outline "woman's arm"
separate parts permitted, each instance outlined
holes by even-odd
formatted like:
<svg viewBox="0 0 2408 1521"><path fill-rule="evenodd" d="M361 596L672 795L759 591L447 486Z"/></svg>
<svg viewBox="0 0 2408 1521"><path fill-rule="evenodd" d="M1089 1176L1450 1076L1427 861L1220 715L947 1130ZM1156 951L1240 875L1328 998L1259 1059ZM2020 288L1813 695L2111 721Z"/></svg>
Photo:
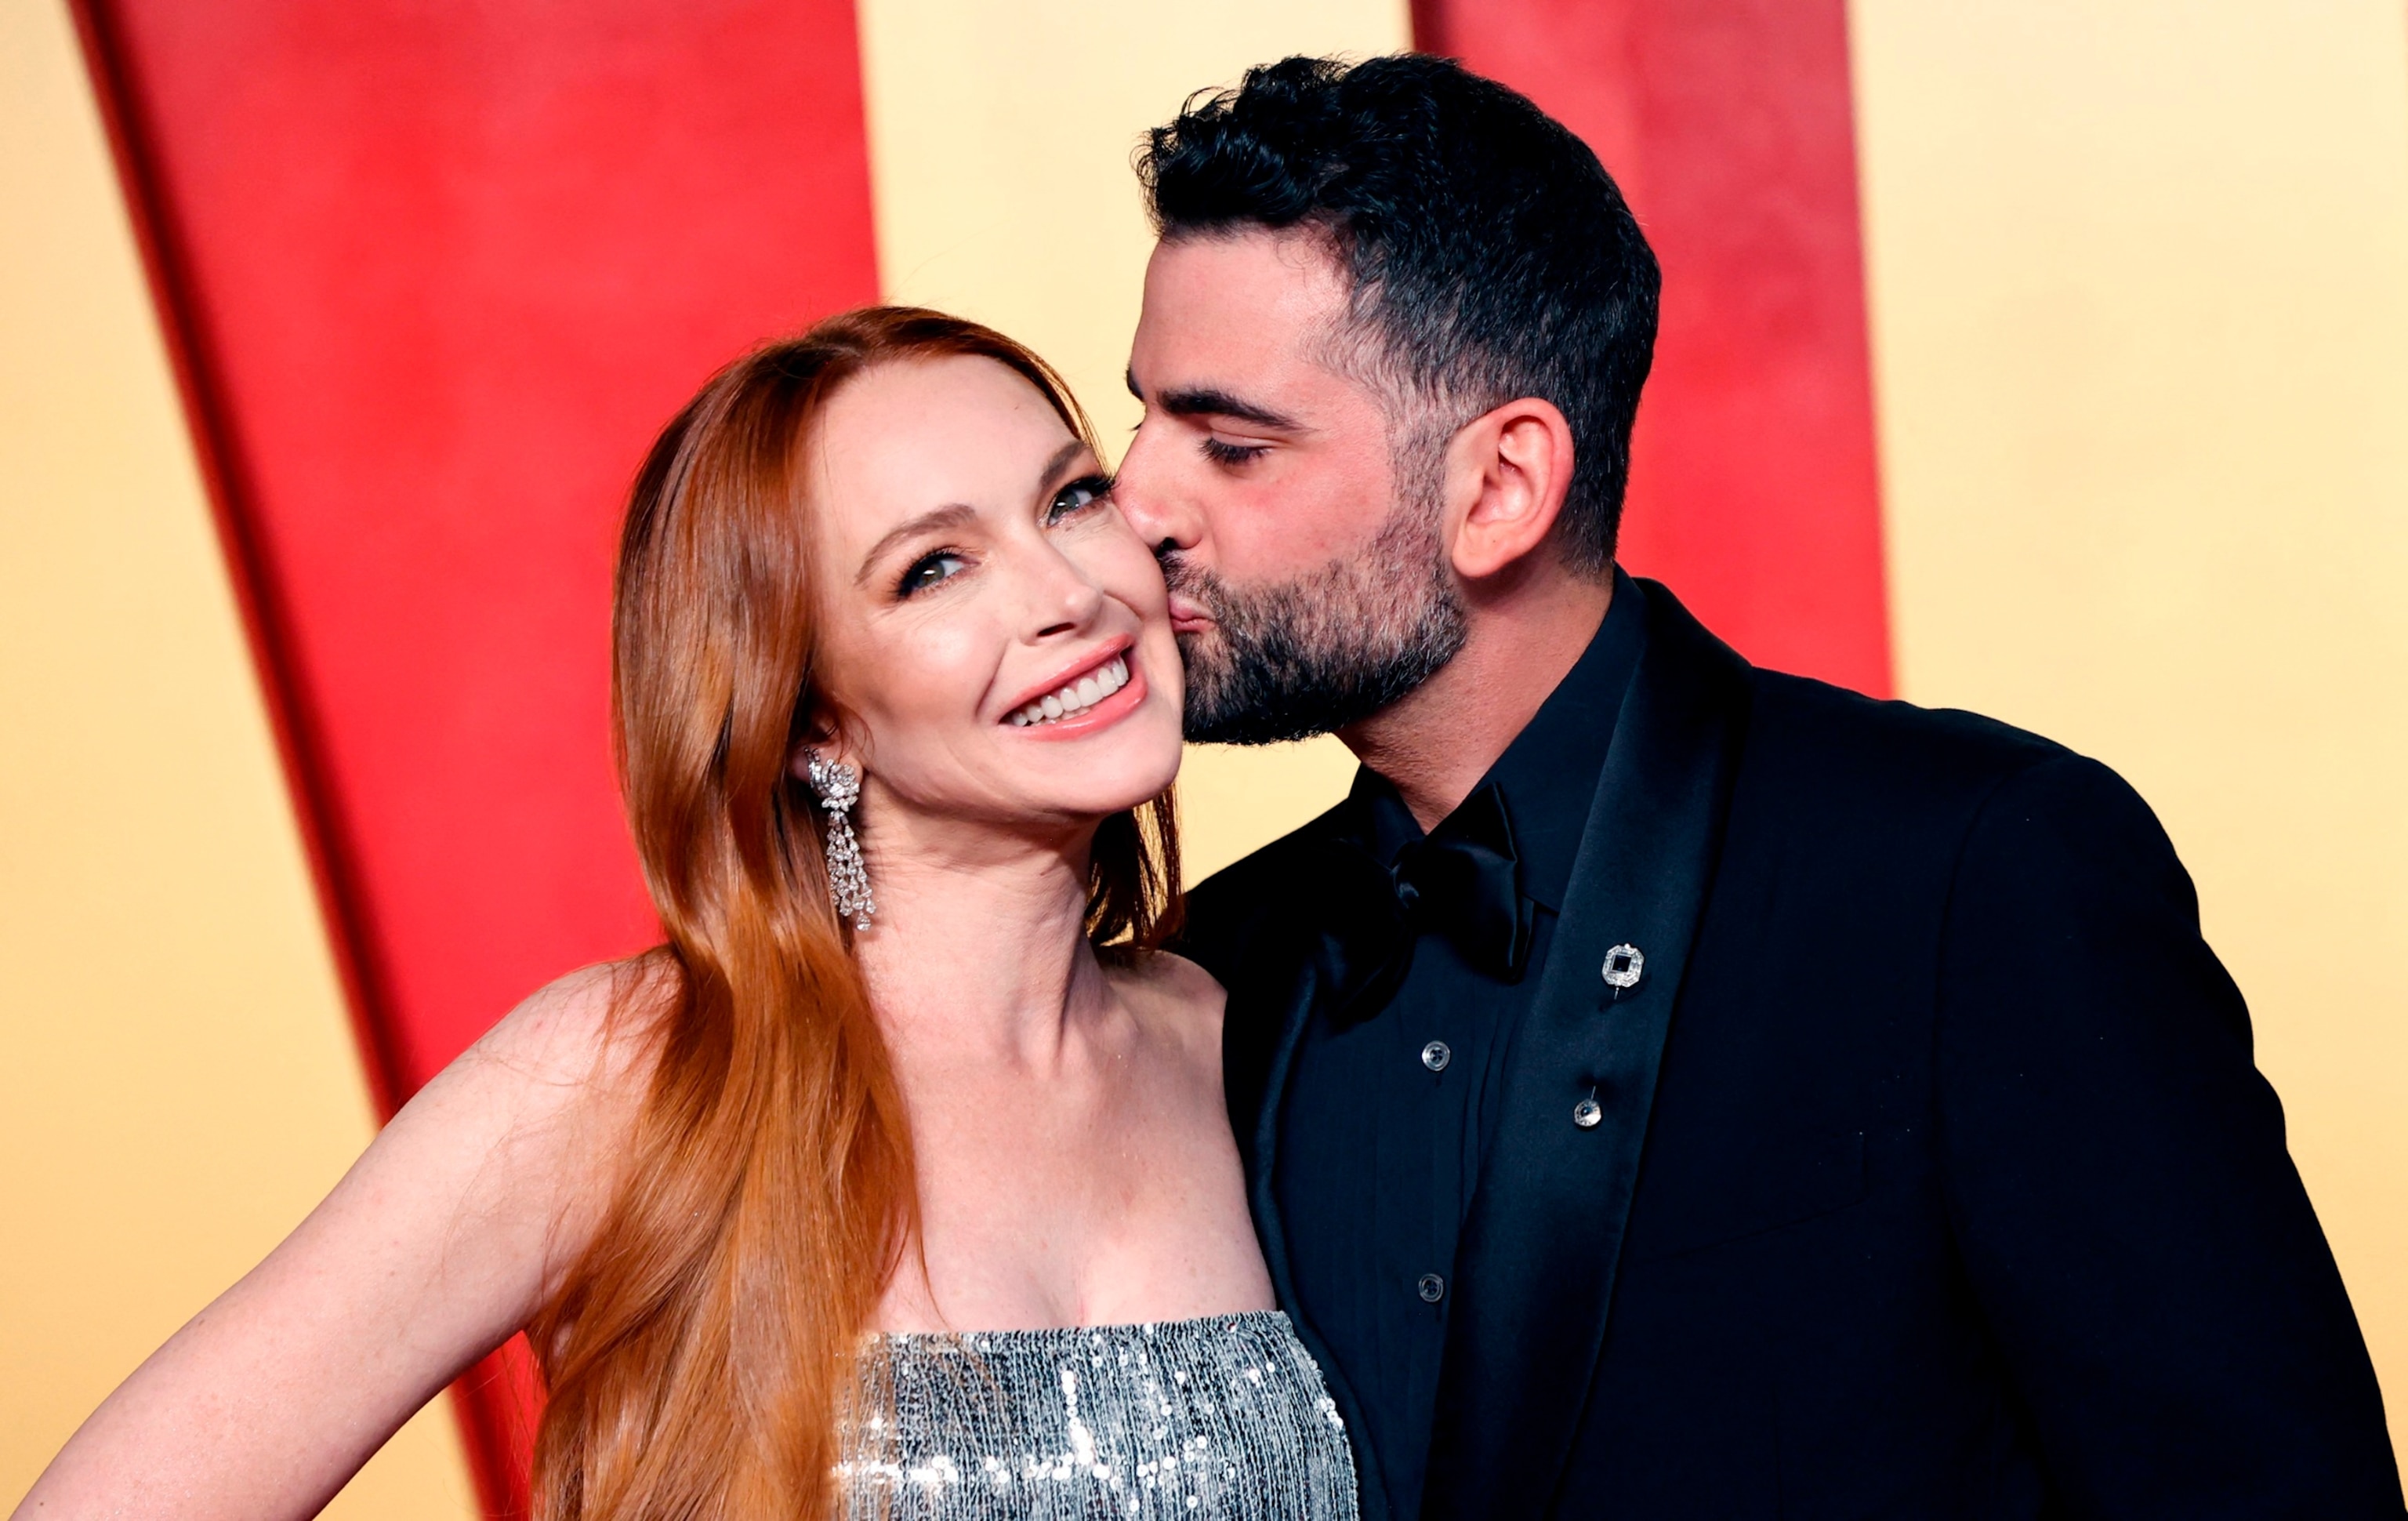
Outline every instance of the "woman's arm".
<svg viewBox="0 0 2408 1521"><path fill-rule="evenodd" d="M59 1454L14 1514L21 1521L108 1515L238 1521L312 1516L425 1400L521 1327L588 1240L615 1181L603 1159L618 1155L642 1091L630 1040L607 1035L614 973L593 968L540 991L451 1066L404 1108L324 1201L265 1260L184 1327L107 1399Z"/></svg>

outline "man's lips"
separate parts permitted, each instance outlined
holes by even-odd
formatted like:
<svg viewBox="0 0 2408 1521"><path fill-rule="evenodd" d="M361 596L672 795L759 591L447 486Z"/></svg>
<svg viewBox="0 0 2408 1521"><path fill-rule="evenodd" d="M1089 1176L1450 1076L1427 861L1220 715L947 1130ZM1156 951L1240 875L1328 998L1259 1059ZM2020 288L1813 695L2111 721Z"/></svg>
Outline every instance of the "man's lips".
<svg viewBox="0 0 2408 1521"><path fill-rule="evenodd" d="M1182 594L1173 592L1168 597L1168 610L1174 633L1193 633L1204 631L1213 626L1216 621L1210 611L1199 603Z"/></svg>

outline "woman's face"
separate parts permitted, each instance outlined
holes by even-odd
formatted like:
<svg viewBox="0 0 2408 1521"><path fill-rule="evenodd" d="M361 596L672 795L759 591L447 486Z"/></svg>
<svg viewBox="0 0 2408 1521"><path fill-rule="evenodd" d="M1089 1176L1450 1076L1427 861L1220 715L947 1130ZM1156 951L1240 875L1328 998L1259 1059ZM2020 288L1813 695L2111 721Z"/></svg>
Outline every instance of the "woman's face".
<svg viewBox="0 0 2408 1521"><path fill-rule="evenodd" d="M890 804L923 815L1013 825L1088 823L1154 797L1172 781L1181 756L1181 673L1160 568L1111 499L1099 463L1029 382L1000 364L981 357L952 357L882 365L844 385L822 410L809 481L820 539L823 682L855 721L847 753L865 768L870 828Z"/></svg>

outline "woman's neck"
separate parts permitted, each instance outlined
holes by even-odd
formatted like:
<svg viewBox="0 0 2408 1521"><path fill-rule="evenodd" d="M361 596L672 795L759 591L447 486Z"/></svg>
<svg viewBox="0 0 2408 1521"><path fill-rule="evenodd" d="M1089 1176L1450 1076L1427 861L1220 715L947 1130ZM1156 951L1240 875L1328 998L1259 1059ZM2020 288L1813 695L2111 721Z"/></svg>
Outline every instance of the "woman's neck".
<svg viewBox="0 0 2408 1521"><path fill-rule="evenodd" d="M995 833L959 823L934 824L893 817L863 842L877 908L872 928L855 940L857 956L882 1022L906 1061L914 1050L1046 1070L1057 1062L1068 1029L1111 1005L1110 988L1084 934L1088 831L1049 839Z"/></svg>

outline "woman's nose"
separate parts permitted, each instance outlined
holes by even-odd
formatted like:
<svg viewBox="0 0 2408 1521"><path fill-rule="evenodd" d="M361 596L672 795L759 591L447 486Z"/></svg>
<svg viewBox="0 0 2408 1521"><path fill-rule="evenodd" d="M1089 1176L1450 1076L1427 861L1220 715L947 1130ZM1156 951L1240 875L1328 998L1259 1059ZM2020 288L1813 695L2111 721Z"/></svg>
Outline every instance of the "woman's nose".
<svg viewBox="0 0 2408 1521"><path fill-rule="evenodd" d="M1049 543L1036 557L1032 620L1037 637L1076 632L1093 623L1107 600L1102 587L1067 554Z"/></svg>

